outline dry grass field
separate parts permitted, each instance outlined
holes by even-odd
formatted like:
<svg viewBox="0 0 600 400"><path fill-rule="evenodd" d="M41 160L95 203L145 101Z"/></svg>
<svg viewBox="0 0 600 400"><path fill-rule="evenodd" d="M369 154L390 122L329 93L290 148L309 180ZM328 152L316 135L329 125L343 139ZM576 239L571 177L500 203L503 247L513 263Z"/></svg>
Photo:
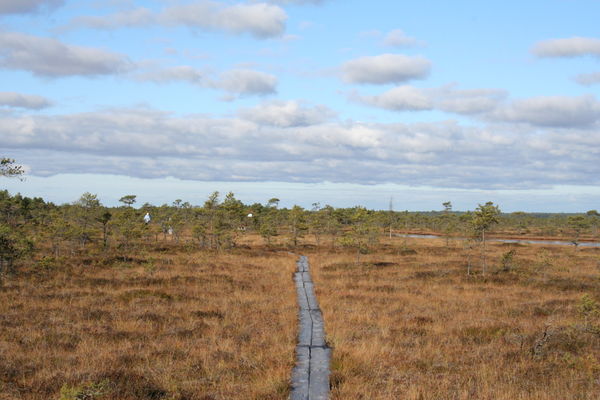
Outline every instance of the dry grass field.
<svg viewBox="0 0 600 400"><path fill-rule="evenodd" d="M283 399L287 397L289 376L294 363L294 347L296 339L296 300L291 278L296 258L284 252L240 249L227 253L183 251L174 247L147 250L125 259L98 254L71 259L60 265L46 265L46 270L27 271L4 279L0 287L0 400L56 399L69 400L112 399L119 400L160 399L179 400L240 399Z"/></svg>
<svg viewBox="0 0 600 400"><path fill-rule="evenodd" d="M287 399L297 333L297 309L292 275L297 257L282 249L268 250L255 237L252 245L225 252L197 251L170 244L147 248L125 258L98 252L53 263L41 261L37 267L4 278L0 287L0 400L16 399L97 400L162 399L166 400ZM331 400L372 399L600 399L600 249L557 246L489 244L488 273L482 277L478 249L465 249L461 241L414 239L394 238L357 260L355 251L306 245L292 251L309 256L318 299L323 310L328 340L333 349ZM472 274L467 277L467 259L471 259Z"/></svg>
<svg viewBox="0 0 600 400"><path fill-rule="evenodd" d="M485 277L481 276L479 255L471 254L475 274L466 276L467 257L461 243L453 243L447 248L444 240L411 240L406 248L401 247L403 239L386 243L379 252L362 256L358 265L354 253L314 253L309 255L318 296L324 315L329 342L333 347L332 400L366 399L600 399L600 334L597 303L600 298L600 249L581 249L575 252L572 246L551 246L491 244L488 260L489 270ZM501 265L502 256L514 249L512 262Z"/></svg>

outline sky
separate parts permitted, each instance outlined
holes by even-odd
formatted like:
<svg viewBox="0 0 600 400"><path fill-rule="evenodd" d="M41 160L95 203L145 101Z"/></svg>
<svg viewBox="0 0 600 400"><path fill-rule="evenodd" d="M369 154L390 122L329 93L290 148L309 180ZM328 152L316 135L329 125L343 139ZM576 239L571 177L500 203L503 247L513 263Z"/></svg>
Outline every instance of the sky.
<svg viewBox="0 0 600 400"><path fill-rule="evenodd" d="M201 205L212 191L233 192L245 203L262 202L277 196L282 206L299 205L310 208L313 203L387 209L392 199L394 210L438 210L449 200L456 210L473 210L478 204L493 200L503 211L582 212L600 207L600 1L542 0L493 2L432 0L424 2L337 0L77 0L0 0L0 156L13 158L27 170L25 181L2 178L0 188L61 203L73 202L84 192L96 193L105 205L116 205L121 195L136 194L140 203L164 204L179 199Z"/></svg>

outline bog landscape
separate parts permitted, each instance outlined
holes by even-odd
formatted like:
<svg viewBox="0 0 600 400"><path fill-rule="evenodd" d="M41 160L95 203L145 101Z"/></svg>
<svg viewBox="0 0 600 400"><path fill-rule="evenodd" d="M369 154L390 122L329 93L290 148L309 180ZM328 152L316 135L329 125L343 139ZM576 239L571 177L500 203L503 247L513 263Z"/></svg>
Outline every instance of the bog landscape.
<svg viewBox="0 0 600 400"><path fill-rule="evenodd" d="M276 197L262 204L244 204L231 193L221 197L216 191L199 206L178 200L168 205L136 205L136 195L123 196L119 207L103 207L95 194L85 193L74 203L61 205L2 191L0 195L0 399L190 399L285 399L291 396L299 322L293 275L300 255L307 256L325 326L325 347L331 350L329 383L330 399L596 399L600 394L600 216L594 209L580 215L504 213L491 201L470 212L454 212L449 201L439 211L423 212L372 211L362 207L336 208L315 203L311 209L279 207Z"/></svg>
<svg viewBox="0 0 600 400"><path fill-rule="evenodd" d="M0 0L0 400L600 400L600 12L600 0L454 1L343 0Z"/></svg>

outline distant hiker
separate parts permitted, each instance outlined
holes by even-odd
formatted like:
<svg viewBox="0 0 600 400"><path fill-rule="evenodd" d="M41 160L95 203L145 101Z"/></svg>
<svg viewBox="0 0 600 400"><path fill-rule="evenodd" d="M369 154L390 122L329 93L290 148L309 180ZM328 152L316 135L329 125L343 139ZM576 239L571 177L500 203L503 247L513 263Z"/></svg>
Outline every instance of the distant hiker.
<svg viewBox="0 0 600 400"><path fill-rule="evenodd" d="M144 222L147 224L151 221L151 217L149 213L146 213L144 217L143 218Z"/></svg>

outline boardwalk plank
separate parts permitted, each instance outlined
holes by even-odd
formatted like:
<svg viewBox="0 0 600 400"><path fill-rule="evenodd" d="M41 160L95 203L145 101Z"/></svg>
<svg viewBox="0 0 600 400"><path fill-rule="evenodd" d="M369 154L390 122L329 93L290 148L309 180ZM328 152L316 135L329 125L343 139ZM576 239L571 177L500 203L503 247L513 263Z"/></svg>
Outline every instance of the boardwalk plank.
<svg viewBox="0 0 600 400"><path fill-rule="evenodd" d="M298 344L296 348L297 363L292 373L290 400L327 400L329 395L329 382L331 350L327 346L325 339L325 333L323 317L318 304L309 270L308 258L301 256L297 263L297 271L294 275L298 300L299 311L298 315L299 323Z"/></svg>
<svg viewBox="0 0 600 400"><path fill-rule="evenodd" d="M331 350L326 348L312 347L310 353L310 378L308 399L313 400L324 400L328 399L329 391L329 365Z"/></svg>

